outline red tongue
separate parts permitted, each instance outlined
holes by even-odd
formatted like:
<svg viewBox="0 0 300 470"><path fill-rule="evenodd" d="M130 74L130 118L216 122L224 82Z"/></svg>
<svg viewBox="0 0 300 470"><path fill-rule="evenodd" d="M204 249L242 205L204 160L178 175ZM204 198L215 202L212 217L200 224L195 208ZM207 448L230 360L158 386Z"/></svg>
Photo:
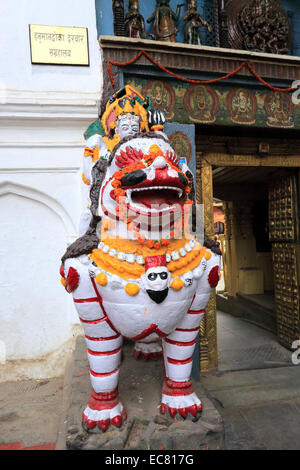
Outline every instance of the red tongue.
<svg viewBox="0 0 300 470"><path fill-rule="evenodd" d="M176 190L149 190L145 191L134 191L132 194L132 200L137 203L142 204L147 207L149 207L152 205L160 205L164 204L171 205L175 203L179 200L178 194Z"/></svg>

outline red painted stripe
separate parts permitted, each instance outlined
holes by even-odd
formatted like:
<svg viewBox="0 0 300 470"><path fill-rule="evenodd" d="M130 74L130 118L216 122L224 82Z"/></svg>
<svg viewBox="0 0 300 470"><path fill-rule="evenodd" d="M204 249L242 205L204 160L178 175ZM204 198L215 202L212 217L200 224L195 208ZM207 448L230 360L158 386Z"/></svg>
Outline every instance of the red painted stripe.
<svg viewBox="0 0 300 470"><path fill-rule="evenodd" d="M193 341L186 342L182 342L173 340L167 338L165 341L170 344L178 346L192 346L196 343L197 339L196 337Z"/></svg>
<svg viewBox="0 0 300 470"><path fill-rule="evenodd" d="M86 303L97 302L98 300L98 298L96 297L92 298L80 299L73 299L74 303Z"/></svg>
<svg viewBox="0 0 300 470"><path fill-rule="evenodd" d="M97 411L101 411L115 408L119 403L119 399L118 397L112 400L103 401L103 402L93 399L89 401L88 406L91 410Z"/></svg>
<svg viewBox="0 0 300 470"><path fill-rule="evenodd" d="M23 447L23 442L16 442L12 443L6 444L1 444L0 446L0 450L21 450Z"/></svg>
<svg viewBox="0 0 300 470"><path fill-rule="evenodd" d="M79 318L82 323L89 324L96 324L100 323L104 321L107 321L107 317L105 316L101 318L96 320L91 321L85 320L83 320L83 319L79 317Z"/></svg>
<svg viewBox="0 0 300 470"><path fill-rule="evenodd" d="M86 351L90 354L94 356L108 356L116 354L120 351L121 348L120 347L116 349L111 351L101 352L93 351L89 349Z"/></svg>
<svg viewBox="0 0 300 470"><path fill-rule="evenodd" d="M119 333L115 327L113 325L109 319L104 308L103 304L103 300L99 293L96 285L95 282L94 278L91 278L91 281L95 292L102 310L107 320L107 322L111 328L111 329L117 333Z"/></svg>
<svg viewBox="0 0 300 470"><path fill-rule="evenodd" d="M118 371L119 371L119 367L114 370L110 372L104 373L97 373L93 371L90 368L90 373L95 377L107 377L112 375Z"/></svg>
<svg viewBox="0 0 300 470"><path fill-rule="evenodd" d="M192 382L189 380L182 382L178 382L171 379L167 377L165 377L164 384L164 386L167 386L168 388L177 389L184 389L188 388L192 386Z"/></svg>
<svg viewBox="0 0 300 470"><path fill-rule="evenodd" d="M191 357L185 360L179 360L168 357L167 358L167 359L170 364L179 365L184 365L189 363L192 362L193 358L194 357Z"/></svg>
<svg viewBox="0 0 300 470"><path fill-rule="evenodd" d="M193 304L196 294L196 292L193 297L192 301L189 308L190 309Z"/></svg>
<svg viewBox="0 0 300 470"><path fill-rule="evenodd" d="M170 333L166 333L162 332L159 328L156 328L156 333L161 337L165 337Z"/></svg>
<svg viewBox="0 0 300 470"><path fill-rule="evenodd" d="M23 450L55 450L56 448L56 442L52 442L54 443L46 444L45 444L33 446L23 448Z"/></svg>
<svg viewBox="0 0 300 470"><path fill-rule="evenodd" d="M136 336L128 339L135 341L136 341L144 338L150 334L156 331L156 329L157 325L153 324L145 330L143 332Z"/></svg>
<svg viewBox="0 0 300 470"><path fill-rule="evenodd" d="M160 331L157 326L156 324L153 324L143 331L143 332L136 336L131 338L127 338L136 341L142 339L155 332L159 335L162 336L166 336L166 334L161 332Z"/></svg>
<svg viewBox="0 0 300 470"><path fill-rule="evenodd" d="M102 393L98 393L93 390L92 393L92 397L97 400L110 400L115 399L118 395L118 386L116 389L110 392Z"/></svg>
<svg viewBox="0 0 300 470"><path fill-rule="evenodd" d="M189 309L188 314L198 314L205 313L205 309L200 310L196 311L190 310Z"/></svg>
<svg viewBox="0 0 300 470"><path fill-rule="evenodd" d="M108 341L112 340L117 339L120 337L120 334L116 334L115 336L107 337L94 338L89 336L85 335L85 338L92 341Z"/></svg>
<svg viewBox="0 0 300 470"><path fill-rule="evenodd" d="M181 396L188 396L194 393L193 389L191 388L189 389L177 389L162 390L162 394L169 396L174 396L172 397Z"/></svg>
<svg viewBox="0 0 300 470"><path fill-rule="evenodd" d="M187 332L191 332L200 330L199 329L199 327L194 328L190 329L176 328L176 331Z"/></svg>

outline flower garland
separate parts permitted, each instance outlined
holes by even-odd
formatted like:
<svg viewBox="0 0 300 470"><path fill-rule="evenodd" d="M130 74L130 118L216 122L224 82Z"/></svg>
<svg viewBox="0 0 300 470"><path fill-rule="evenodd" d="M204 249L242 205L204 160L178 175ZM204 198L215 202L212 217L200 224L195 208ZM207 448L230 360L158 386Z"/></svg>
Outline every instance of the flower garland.
<svg viewBox="0 0 300 470"><path fill-rule="evenodd" d="M164 156L162 151L158 146L154 145L150 148L150 155L144 155L140 162L135 162L128 165L124 168L114 173L111 185L114 188L113 193L115 200L119 204L116 209L119 219L126 223L128 231L134 231L134 235L138 242L142 245L146 244L149 249L159 249L164 246L168 246L170 242L165 238L158 240L147 239L140 231L139 227L136 227L131 217L128 217L128 213L125 196L126 196L126 192L122 187L122 178L131 172L144 169L151 165L158 156ZM170 233L170 238L176 238L180 235L180 231L183 227L183 223L182 219L174 223L174 229ZM173 170L175 169L178 173L184 174L181 170L168 159L167 158L168 163ZM187 224L190 210L186 207L183 215L185 223ZM184 190L187 195L191 193L191 189L188 185ZM190 206L194 203L190 198L184 203ZM187 179L189 186L191 181Z"/></svg>
<svg viewBox="0 0 300 470"><path fill-rule="evenodd" d="M220 81L224 80L233 76L245 67L247 67L252 74L258 80L264 85L273 91L279 91L288 92L296 90L298 86L287 88L283 88L275 87L266 82L254 69L248 62L244 62L238 66L235 70L221 77L215 79L207 80L195 80L186 78L179 75L169 70L162 65L157 62L150 54L143 50L142 50L132 59L126 62L118 62L109 60L107 64L111 82L113 87L115 84L111 67L112 65L122 67L133 64L143 55L152 63L163 71L177 79L186 82L196 84L209 84L216 83Z"/></svg>
<svg viewBox="0 0 300 470"><path fill-rule="evenodd" d="M120 261L117 257L113 257L99 249L95 249L89 255L90 259L96 263L99 268L108 273L117 275L125 280L132 279L139 279L145 272L145 267L136 262L132 263L125 261ZM171 260L168 264L168 270L173 278L180 276L196 268L204 257L207 261L212 256L207 248L196 242L194 249L183 257L177 260ZM143 260L148 256L153 256L152 249L145 245L137 244L135 240L131 240L116 238L106 238L105 242L110 248L115 250L142 256ZM161 247L157 252L158 255L162 255L172 251L179 251L189 240L183 237L182 239L174 240L170 240L170 247Z"/></svg>

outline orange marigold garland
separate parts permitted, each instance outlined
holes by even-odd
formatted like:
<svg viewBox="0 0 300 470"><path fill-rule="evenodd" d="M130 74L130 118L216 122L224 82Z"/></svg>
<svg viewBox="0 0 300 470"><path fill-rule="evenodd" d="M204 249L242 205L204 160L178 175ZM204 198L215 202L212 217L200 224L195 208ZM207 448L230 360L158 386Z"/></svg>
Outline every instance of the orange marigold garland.
<svg viewBox="0 0 300 470"><path fill-rule="evenodd" d="M134 161L128 164L123 168L115 172L113 176L113 180L111 184L114 189L113 192L116 202L120 204L116 209L119 219L123 221L127 226L127 230L134 231L134 235L140 245L146 244L149 249L158 249L169 244L169 240L165 238L158 240L145 239L144 235L141 236L139 227L136 227L132 219L128 216L128 212L125 199L126 193L124 189L122 189L122 178L131 172L142 169L153 164L154 160L159 156L164 156L171 168L175 170L179 173L184 174L178 165L178 157L174 154L169 152L165 155L159 146L155 145L152 145L149 150L149 155L144 155L140 152L134 154ZM181 220L174 224L174 229L170 233L170 238L177 239L182 231L183 223ZM126 152L121 152L120 158L120 162L129 162L132 155L132 149L127 147ZM185 192L188 196L191 192L190 186L191 182L186 176L188 185L185 189ZM184 225L186 226L188 219L188 211L185 207L184 214ZM185 204L192 205L193 201L188 198ZM141 160L137 160L138 156Z"/></svg>

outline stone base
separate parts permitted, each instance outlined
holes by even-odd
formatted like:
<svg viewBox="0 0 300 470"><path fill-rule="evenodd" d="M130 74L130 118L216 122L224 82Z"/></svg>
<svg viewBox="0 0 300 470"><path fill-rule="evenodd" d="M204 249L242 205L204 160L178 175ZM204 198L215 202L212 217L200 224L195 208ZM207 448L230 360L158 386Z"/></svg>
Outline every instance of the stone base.
<svg viewBox="0 0 300 470"><path fill-rule="evenodd" d="M66 445L68 449L74 449L90 450L94 449L109 450L187 450L224 449L224 428L221 416L207 396L203 388L199 382L194 382L194 389L203 403L203 411L200 419L196 423L188 418L184 420L180 418L174 419L160 414L160 406L161 388L163 381L163 365L162 360L149 362L137 361L133 355L133 345L128 344L123 347L123 360L120 371L119 393L122 402L127 412L127 419L120 429L111 427L108 431L99 434L88 433L83 430L81 423L81 417L91 393L91 388L85 342L84 337L78 337L76 345L72 377L70 385L70 397L66 420Z"/></svg>

